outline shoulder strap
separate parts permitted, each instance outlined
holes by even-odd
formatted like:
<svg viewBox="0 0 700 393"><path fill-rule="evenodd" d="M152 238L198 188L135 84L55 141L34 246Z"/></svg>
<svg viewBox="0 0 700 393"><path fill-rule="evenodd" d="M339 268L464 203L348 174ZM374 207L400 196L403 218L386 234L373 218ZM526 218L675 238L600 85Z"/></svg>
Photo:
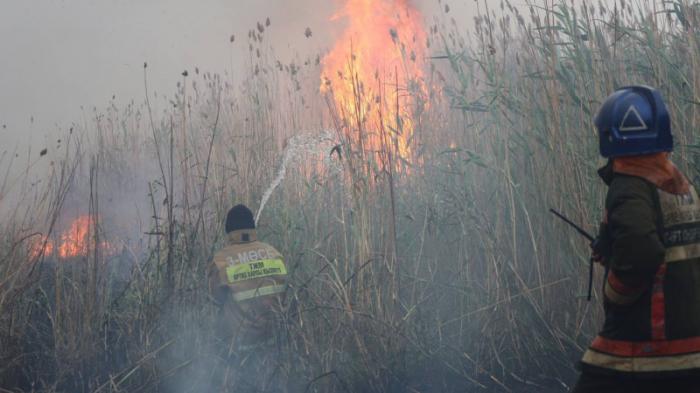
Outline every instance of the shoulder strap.
<svg viewBox="0 0 700 393"><path fill-rule="evenodd" d="M665 245L665 227L664 222L663 211L660 200L659 189L654 185L650 183L650 185L652 188L652 198L655 212L656 216L656 221L657 233L661 242L661 243Z"/></svg>

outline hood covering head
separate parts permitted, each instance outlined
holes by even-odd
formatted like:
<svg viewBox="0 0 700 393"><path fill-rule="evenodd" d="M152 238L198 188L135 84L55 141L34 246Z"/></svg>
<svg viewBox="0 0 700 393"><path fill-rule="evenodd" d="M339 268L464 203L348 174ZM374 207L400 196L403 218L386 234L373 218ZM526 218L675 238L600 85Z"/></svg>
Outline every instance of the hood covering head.
<svg viewBox="0 0 700 393"><path fill-rule="evenodd" d="M226 234L237 230L246 229L251 230L255 229L255 224L253 215L251 211L244 205L240 204L233 207L228 213L226 219L225 226Z"/></svg>
<svg viewBox="0 0 700 393"><path fill-rule="evenodd" d="M687 179L671 161L668 152L662 152L653 154L634 156L619 157L612 159L612 171L615 173L640 177L654 184L661 189L672 194L683 195L690 192L690 186Z"/></svg>

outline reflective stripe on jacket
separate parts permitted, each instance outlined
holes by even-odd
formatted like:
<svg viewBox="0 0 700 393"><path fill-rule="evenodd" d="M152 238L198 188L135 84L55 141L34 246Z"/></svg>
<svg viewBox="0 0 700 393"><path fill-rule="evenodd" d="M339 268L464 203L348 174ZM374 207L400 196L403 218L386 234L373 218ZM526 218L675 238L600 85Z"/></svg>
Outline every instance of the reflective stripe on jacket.
<svg viewBox="0 0 700 393"><path fill-rule="evenodd" d="M209 287L214 298L223 303L225 318L224 325L233 330L263 330L269 327L274 309L279 307L284 298L287 282L287 270L282 255L273 247L263 242L257 241L256 230L237 230L228 234L228 244L215 254L209 270Z"/></svg>

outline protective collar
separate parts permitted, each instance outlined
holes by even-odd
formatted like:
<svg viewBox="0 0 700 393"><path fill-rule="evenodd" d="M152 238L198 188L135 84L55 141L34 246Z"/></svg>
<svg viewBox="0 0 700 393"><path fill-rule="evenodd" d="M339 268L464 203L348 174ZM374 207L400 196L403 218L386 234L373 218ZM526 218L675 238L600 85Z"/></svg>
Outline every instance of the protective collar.
<svg viewBox="0 0 700 393"><path fill-rule="evenodd" d="M256 229L241 229L233 231L228 234L228 240L230 244L236 244L247 243L252 242L257 240Z"/></svg>
<svg viewBox="0 0 700 393"><path fill-rule="evenodd" d="M667 152L666 152L645 155L619 157L612 159L612 172L620 174L640 177L645 179L664 191L672 194L683 195L690 192L690 186L688 180L670 160ZM604 180L603 173L605 169L610 167L610 162L607 166L599 171Z"/></svg>

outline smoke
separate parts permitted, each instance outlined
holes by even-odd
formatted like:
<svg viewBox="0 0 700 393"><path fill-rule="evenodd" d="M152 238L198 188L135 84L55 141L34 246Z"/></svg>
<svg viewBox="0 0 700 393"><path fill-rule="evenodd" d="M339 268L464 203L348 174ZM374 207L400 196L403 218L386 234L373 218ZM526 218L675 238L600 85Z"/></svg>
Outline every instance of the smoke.
<svg viewBox="0 0 700 393"><path fill-rule="evenodd" d="M158 106L167 107L183 71L198 68L222 75L224 81L236 86L245 75L242 71L250 62L245 32L270 18L270 26L266 26L266 44L273 48L276 56L284 60L324 52L342 31L343 21L330 22L339 2L303 0L292 2L262 2L250 0L212 2L205 4L182 0L177 1L121 2L116 0L95 4L86 0L75 0L69 3L37 4L29 2L7 5L0 16L0 33L16 39L0 41L0 52L17 54L7 57L8 64L0 79L0 151L26 151L29 158L11 168L11 179L22 179L27 166L33 168L31 177L45 178L47 168L58 167L65 148L65 140L72 128L94 139L92 143L82 142L86 152L98 145L101 127L112 126L113 136L125 127L120 117L102 116L105 111L132 106L137 115L125 117L145 121L144 97L143 64L148 63L150 93L159 97L153 108L159 114ZM155 156L158 148L139 140L118 142L119 150L105 151L98 179L98 214L105 218L101 224L110 240L120 238L127 244L140 241L151 228L152 217L163 217L168 202ZM193 300L160 322L186 321L173 329L176 340L168 361L159 365L163 372L178 372L178 381L203 380L216 362L216 351L200 341L208 312ZM277 186L283 181L290 165L318 153L328 157L332 147L332 137L325 133L317 137L303 135L290 139L275 178L263 195L257 215L258 219ZM91 156L84 156L61 214L67 219L89 212L91 191ZM420 8L443 11L443 4L433 1L423 1ZM198 391L185 384L173 383L173 391ZM175 194L180 195L182 186L176 178ZM5 161L0 161L0 171L5 172ZM14 203L0 207L13 209ZM150 131L141 124L140 132ZM450 10L456 19L463 17ZM177 317L184 312L188 317Z"/></svg>

